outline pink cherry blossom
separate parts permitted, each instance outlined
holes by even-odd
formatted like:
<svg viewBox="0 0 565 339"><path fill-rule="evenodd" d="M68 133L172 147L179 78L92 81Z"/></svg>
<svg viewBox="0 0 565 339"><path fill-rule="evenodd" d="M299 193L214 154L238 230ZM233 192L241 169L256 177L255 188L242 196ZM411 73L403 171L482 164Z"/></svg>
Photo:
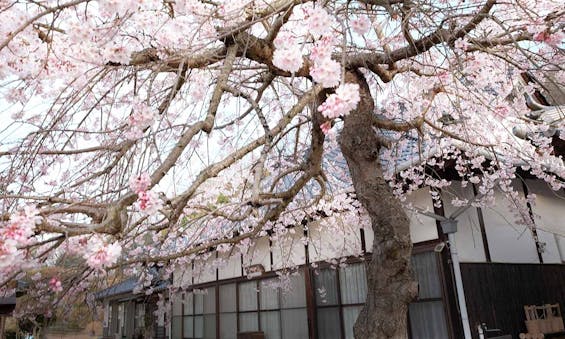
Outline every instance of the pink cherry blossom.
<svg viewBox="0 0 565 339"><path fill-rule="evenodd" d="M320 127L323 133L327 135L330 131L332 127L331 121L327 121L320 125Z"/></svg>
<svg viewBox="0 0 565 339"><path fill-rule="evenodd" d="M365 34L370 30L371 26L371 22L367 16L363 15L356 18L351 21L351 28L357 33L361 35Z"/></svg>
<svg viewBox="0 0 565 339"><path fill-rule="evenodd" d="M130 177L129 183L131 190L136 193L139 193L147 190L151 183L151 179L148 173L144 172L138 175Z"/></svg>
<svg viewBox="0 0 565 339"><path fill-rule="evenodd" d="M315 8L306 11L307 15L305 24L309 32L316 37L329 34L331 32L333 20L332 16L328 14L324 8L320 6L316 6Z"/></svg>
<svg viewBox="0 0 565 339"><path fill-rule="evenodd" d="M293 73L297 72L302 66L303 62L303 58L302 54L300 50L297 46L291 46L287 48L275 49L273 56L273 64L280 69L288 72Z"/></svg>
<svg viewBox="0 0 565 339"><path fill-rule="evenodd" d="M387 131L395 141L394 147L380 149L385 179L400 200L423 185L438 189L475 184L484 198L476 206L492 202L495 185L510 191L516 164L557 190L564 188L565 166L552 141L565 138L564 122L547 123L548 111L532 113L522 95L544 92L545 79L562 87L565 82L561 2L527 0L499 2L483 16L492 0L438 1L438 7L414 0L408 24L415 41L435 32L442 22L460 33L448 49L444 39L427 39L424 48L416 48L403 28L397 5L390 11L356 2L324 1L179 0L31 1L0 1L0 99L5 101L0 139L0 208L0 286L21 278L30 282L28 313L56 314L53 305L70 306L72 298L90 288L100 288L101 273L136 275L143 269L140 260L162 266L165 274L214 257L214 252L205 250L187 255L196 246L213 246L224 258L241 252L246 263L260 240L253 237L235 243L234 236L249 232L276 242L291 234L306 246L316 233L288 227L313 218L338 237L347 225L370 227L371 221L360 201L352 198L351 176L338 148L337 137L343 125L336 118L354 114L362 95L364 107L377 106L374 113L387 122L409 122L424 116L443 131L426 123L404 132ZM325 133L323 177L329 191L295 172L296 161L319 156L311 152L314 130ZM430 177L427 167L442 168L452 160L462 181L448 181ZM47 275L63 256L84 258L77 267L58 266L62 276ZM536 80L522 87L515 84L525 70ZM413 162L405 160L414 136L418 144ZM515 119L528 137L513 135ZM162 189L172 203L163 208L164 199L154 186ZM439 206L441 193L431 193L434 206ZM352 81L370 87L369 93L346 81ZM228 247L211 245L211 240L230 243ZM396 173L399 161L410 167ZM343 265L342 259L329 261L335 267ZM336 192L346 189L351 200ZM208 264L212 270L225 259ZM315 119L314 108L325 118ZM65 286L64 280L79 282ZM328 249L337 250L338 241Z"/></svg>
<svg viewBox="0 0 565 339"><path fill-rule="evenodd" d="M191 76L189 96L193 99L194 102L198 102L202 101L205 97L208 89L208 85L207 78L204 74L200 73L195 74L197 75Z"/></svg>
<svg viewBox="0 0 565 339"><path fill-rule="evenodd" d="M278 49L283 49L289 46L297 46L298 44L297 37L292 32L288 31L281 31L273 41L273 45Z"/></svg>
<svg viewBox="0 0 565 339"><path fill-rule="evenodd" d="M12 215L9 221L0 230L0 238L13 240L17 243L23 245L27 243L29 239L34 233L35 225L40 219L38 216L38 210L32 206L27 206L18 212Z"/></svg>
<svg viewBox="0 0 565 339"><path fill-rule="evenodd" d="M318 62L318 61L331 58L331 54L333 50L336 43L335 39L332 37L323 37L316 41L311 49L310 54L310 59L314 62Z"/></svg>
<svg viewBox="0 0 565 339"><path fill-rule="evenodd" d="M158 212L158 210L162 207L162 203L158 196L155 192L151 191L142 191L138 193L138 200L137 204L140 210L149 215L152 215Z"/></svg>
<svg viewBox="0 0 565 339"><path fill-rule="evenodd" d="M122 248L120 244L116 242L109 244L104 243L104 241L98 237L94 237L88 241L87 247L84 256L89 266L96 269L102 269L106 267L110 266L116 263L119 258L121 254Z"/></svg>
<svg viewBox="0 0 565 339"><path fill-rule="evenodd" d="M320 83L323 87L328 88L335 87L339 85L341 78L341 68L339 63L329 58L318 60L309 71L314 81Z"/></svg>
<svg viewBox="0 0 565 339"><path fill-rule="evenodd" d="M542 31L534 35L534 39L535 41L544 42L549 45L553 47L558 47L559 45L564 43L565 37L565 33L561 32L550 33L546 31Z"/></svg>
<svg viewBox="0 0 565 339"><path fill-rule="evenodd" d="M15 264L17 264L16 257L18 255L17 242L13 239L5 239L0 238L0 276L2 276L2 270L10 267Z"/></svg>
<svg viewBox="0 0 565 339"><path fill-rule="evenodd" d="M131 127L127 136L130 139L137 139L143 135L143 130L150 126L154 120L157 114L155 108L148 106L146 103L137 101L132 106L132 113L128 119L128 125Z"/></svg>
<svg viewBox="0 0 565 339"><path fill-rule="evenodd" d="M454 46L457 50L464 51L469 47L469 42L466 40L468 39L459 38L461 39L457 39L454 43Z"/></svg>
<svg viewBox="0 0 565 339"><path fill-rule="evenodd" d="M49 282L49 286L52 291L57 293L62 291L63 289L61 281L58 278L54 277L52 278L51 278Z"/></svg>
<svg viewBox="0 0 565 339"><path fill-rule="evenodd" d="M320 105L318 109L326 118L334 119L340 116L344 116L357 107L358 102L360 101L359 88L358 84L350 84L348 83L337 88L335 93L330 95L325 102Z"/></svg>

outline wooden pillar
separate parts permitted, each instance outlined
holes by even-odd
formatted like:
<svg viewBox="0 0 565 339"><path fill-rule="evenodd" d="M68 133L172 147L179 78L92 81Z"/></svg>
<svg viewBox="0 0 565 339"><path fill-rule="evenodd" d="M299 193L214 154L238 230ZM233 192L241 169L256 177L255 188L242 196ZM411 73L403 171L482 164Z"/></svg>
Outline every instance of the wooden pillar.
<svg viewBox="0 0 565 339"><path fill-rule="evenodd" d="M0 316L0 339L5 339L5 334L4 336L5 329L6 317L4 316Z"/></svg>

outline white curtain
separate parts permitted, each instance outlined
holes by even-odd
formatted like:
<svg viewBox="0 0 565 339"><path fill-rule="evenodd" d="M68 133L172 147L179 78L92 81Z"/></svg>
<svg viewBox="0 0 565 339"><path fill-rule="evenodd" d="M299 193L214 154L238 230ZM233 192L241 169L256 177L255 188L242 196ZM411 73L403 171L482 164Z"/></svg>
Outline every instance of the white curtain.
<svg viewBox="0 0 565 339"><path fill-rule="evenodd" d="M412 334L412 338L423 339L448 339L445 315L443 304L441 301L433 301L427 302L412 303L409 308L409 315Z"/></svg>
<svg viewBox="0 0 565 339"><path fill-rule="evenodd" d="M367 281L365 269L365 264L353 264L340 269L339 276L340 274L340 281L342 304L360 304L365 302L367 291Z"/></svg>
<svg viewBox="0 0 565 339"><path fill-rule="evenodd" d="M283 339L289 339L308 338L307 313L306 308L302 308L298 309L286 309L281 311L282 331L282 335Z"/></svg>
<svg viewBox="0 0 565 339"><path fill-rule="evenodd" d="M332 307L330 308L319 308L317 312L318 334L319 338L336 339L341 339L341 322L339 313L340 311L339 307Z"/></svg>
<svg viewBox="0 0 565 339"><path fill-rule="evenodd" d="M280 315L280 311L262 311L260 316L261 328L265 335L265 339L281 339L281 332Z"/></svg>

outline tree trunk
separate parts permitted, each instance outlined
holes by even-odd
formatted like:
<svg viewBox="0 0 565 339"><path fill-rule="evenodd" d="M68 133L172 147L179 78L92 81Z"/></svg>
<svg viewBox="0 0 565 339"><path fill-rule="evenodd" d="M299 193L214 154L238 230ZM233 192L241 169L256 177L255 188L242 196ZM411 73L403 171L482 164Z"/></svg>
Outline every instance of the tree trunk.
<svg viewBox="0 0 565 339"><path fill-rule="evenodd" d="M368 284L367 300L354 326L355 339L384 339L389 338L400 339L407 338L407 314L408 304L417 296L417 286L411 267L411 258L412 244L409 231L409 220L400 202L393 194L383 175L378 158L379 140L371 125L371 119L374 109L374 104L367 83L361 73L349 73L345 76L347 82L360 84L361 100L357 109L345 117L344 127L339 140L340 147L348 165L357 197L369 214L374 234L373 251L367 274Z"/></svg>

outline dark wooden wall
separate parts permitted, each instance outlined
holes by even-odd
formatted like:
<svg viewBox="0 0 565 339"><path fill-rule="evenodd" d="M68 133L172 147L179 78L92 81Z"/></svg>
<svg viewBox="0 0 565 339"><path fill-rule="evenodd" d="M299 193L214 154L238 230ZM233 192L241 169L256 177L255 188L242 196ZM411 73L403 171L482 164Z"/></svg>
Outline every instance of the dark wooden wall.
<svg viewBox="0 0 565 339"><path fill-rule="evenodd" d="M549 303L559 303L563 314L565 310L565 265L555 264L511 264L489 263L462 263L461 269L470 322L474 338L478 338L476 325L480 323L486 323L489 328L498 328L518 339L519 333L526 333L523 305L539 305Z"/></svg>

